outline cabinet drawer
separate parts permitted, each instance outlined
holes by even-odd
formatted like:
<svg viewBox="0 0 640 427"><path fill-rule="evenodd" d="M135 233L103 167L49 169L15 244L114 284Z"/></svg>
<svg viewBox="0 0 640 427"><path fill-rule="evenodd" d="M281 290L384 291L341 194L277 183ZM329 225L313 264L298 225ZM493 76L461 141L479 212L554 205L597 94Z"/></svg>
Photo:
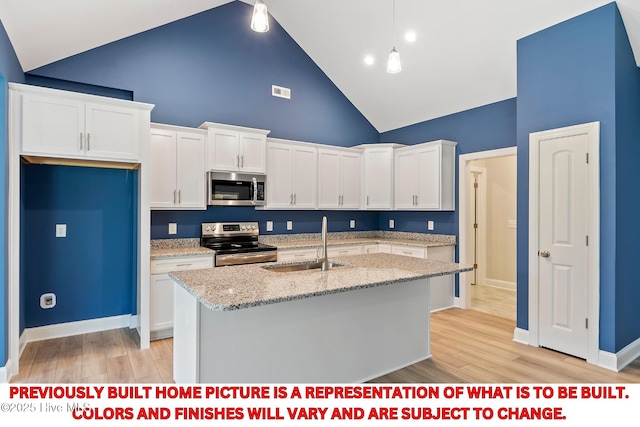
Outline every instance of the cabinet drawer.
<svg viewBox="0 0 640 427"><path fill-rule="evenodd" d="M412 257L421 258L425 258L426 254L426 249L424 248L406 246L402 246L392 245L392 254L394 254Z"/></svg>
<svg viewBox="0 0 640 427"><path fill-rule="evenodd" d="M363 253L363 247L360 245L355 245L353 246L344 246L328 247L328 254L331 258L331 256L342 256L359 255Z"/></svg>
<svg viewBox="0 0 640 427"><path fill-rule="evenodd" d="M213 256L200 256L198 257L175 257L152 260L150 268L152 274L164 274L173 271L190 270L212 268L213 266Z"/></svg>
<svg viewBox="0 0 640 427"><path fill-rule="evenodd" d="M278 250L278 262L293 262L311 260L315 260L317 256L317 248L306 248L302 249Z"/></svg>
<svg viewBox="0 0 640 427"><path fill-rule="evenodd" d="M364 254L369 254L378 253L380 252L378 244L366 244L368 245L364 245Z"/></svg>

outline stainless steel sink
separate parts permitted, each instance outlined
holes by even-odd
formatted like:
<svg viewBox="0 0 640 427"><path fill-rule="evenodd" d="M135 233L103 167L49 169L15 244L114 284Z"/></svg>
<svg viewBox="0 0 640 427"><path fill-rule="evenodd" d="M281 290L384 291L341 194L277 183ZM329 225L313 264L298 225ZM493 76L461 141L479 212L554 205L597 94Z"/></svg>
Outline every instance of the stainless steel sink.
<svg viewBox="0 0 640 427"><path fill-rule="evenodd" d="M321 269L323 264L320 260L320 262L307 262L292 264L263 266L263 268L269 271L278 272L290 272L312 270ZM344 264L341 264L329 261L328 266L329 269L342 266Z"/></svg>

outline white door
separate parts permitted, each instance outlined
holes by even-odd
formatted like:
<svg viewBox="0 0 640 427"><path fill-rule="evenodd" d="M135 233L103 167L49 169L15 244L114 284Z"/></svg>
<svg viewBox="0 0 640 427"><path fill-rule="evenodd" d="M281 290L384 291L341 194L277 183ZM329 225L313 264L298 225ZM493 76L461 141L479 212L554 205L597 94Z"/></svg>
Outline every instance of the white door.
<svg viewBox="0 0 640 427"><path fill-rule="evenodd" d="M291 208L293 205L293 187L291 167L292 163L291 159L292 147L284 144L273 143L269 143L267 150L267 164L268 168L267 173L268 178L267 183L267 192L266 197L268 207L275 208Z"/></svg>
<svg viewBox="0 0 640 427"><path fill-rule="evenodd" d="M577 134L539 140L539 272L539 345L586 359L588 350L588 250L589 174L587 156L589 145L588 134Z"/></svg>
<svg viewBox="0 0 640 427"><path fill-rule="evenodd" d="M365 209L392 209L392 188L393 178L392 174L393 152L391 148L384 147L379 149L371 148L366 149L364 155L365 168L364 179L365 196L364 205Z"/></svg>
<svg viewBox="0 0 640 427"><path fill-rule="evenodd" d="M258 134L242 133L241 131L240 136L242 151L240 154L240 170L244 172L258 172L263 173L265 172L266 144L266 136Z"/></svg>
<svg viewBox="0 0 640 427"><path fill-rule="evenodd" d="M423 209L440 209L440 177L441 175L440 170L441 148L438 144L437 146L430 146L429 148L419 151L417 155L418 169L418 190L416 200L416 204Z"/></svg>
<svg viewBox="0 0 640 427"><path fill-rule="evenodd" d="M86 154L91 157L98 158L132 160L138 160L140 156L138 143L139 139L139 126L138 109L87 103L85 119L86 135Z"/></svg>
<svg viewBox="0 0 640 427"><path fill-rule="evenodd" d="M348 209L358 209L360 206L360 184L361 170L360 161L361 157L360 153L346 153L342 154L340 166L341 168L341 208Z"/></svg>
<svg viewBox="0 0 640 427"><path fill-rule="evenodd" d="M317 207L317 149L310 147L297 147L293 149L293 164L292 169L293 171L292 178L294 190L294 207L302 209L312 209Z"/></svg>
<svg viewBox="0 0 640 427"><path fill-rule="evenodd" d="M417 168L417 157L414 151L407 152L398 150L395 156L394 163L395 178L394 182L395 186L395 209L415 209L416 201L416 186L418 173Z"/></svg>
<svg viewBox="0 0 640 427"><path fill-rule="evenodd" d="M176 185L176 132L162 129L151 128L150 144L151 162L150 161L151 175L150 207L154 208L173 208L177 202Z"/></svg>
<svg viewBox="0 0 640 427"><path fill-rule="evenodd" d="M177 199L178 203L181 208L199 209L206 209L206 192L205 185L206 181L205 164L205 135L185 132L177 132L177 169L176 176L178 195Z"/></svg>

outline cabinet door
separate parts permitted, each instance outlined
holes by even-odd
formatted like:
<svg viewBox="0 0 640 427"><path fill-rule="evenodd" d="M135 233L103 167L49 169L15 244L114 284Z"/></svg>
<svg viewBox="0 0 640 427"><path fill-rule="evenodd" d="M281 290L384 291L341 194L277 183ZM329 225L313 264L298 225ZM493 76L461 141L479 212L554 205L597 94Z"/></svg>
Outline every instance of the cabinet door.
<svg viewBox="0 0 640 427"><path fill-rule="evenodd" d="M161 275L152 275L150 285L150 331L156 335L152 338L162 338L172 336L174 305L174 282L167 274Z"/></svg>
<svg viewBox="0 0 640 427"><path fill-rule="evenodd" d="M151 208L174 208L176 201L176 178L177 174L176 165L176 132L151 128L150 147L151 158L150 165L151 186L150 204Z"/></svg>
<svg viewBox="0 0 640 427"><path fill-rule="evenodd" d="M240 143L242 148L240 155L240 170L247 172L257 172L264 173L266 169L265 164L266 154L266 136L263 135L240 132Z"/></svg>
<svg viewBox="0 0 640 427"><path fill-rule="evenodd" d="M26 153L45 154L56 156L77 156L84 155L84 126L85 106L84 102L57 97L27 93L22 95L22 152Z"/></svg>
<svg viewBox="0 0 640 427"><path fill-rule="evenodd" d="M267 174L267 191L266 195L267 203L267 207L274 208L291 208L293 205L292 175L291 168L292 163L291 158L292 148L286 144L270 143L268 146L267 156L268 160L267 163L268 167Z"/></svg>
<svg viewBox="0 0 640 427"><path fill-rule="evenodd" d="M364 253L367 254L379 253L380 252L378 244L367 244L365 245L364 246Z"/></svg>
<svg viewBox="0 0 640 427"><path fill-rule="evenodd" d="M361 168L360 161L361 157L360 153L345 153L341 155L341 190L342 202L340 207L346 209L358 209L360 206L360 188Z"/></svg>
<svg viewBox="0 0 640 427"><path fill-rule="evenodd" d="M414 152L402 152L396 153L394 169L395 171L395 196L395 209L415 209L416 183L418 178L417 171L416 156Z"/></svg>
<svg viewBox="0 0 640 427"><path fill-rule="evenodd" d="M301 209L314 209L317 205L317 164L317 149L310 147L295 147L292 154L293 174L292 176L294 200L294 207Z"/></svg>
<svg viewBox="0 0 640 427"><path fill-rule="evenodd" d="M417 155L418 171L418 176L417 204L420 209L440 209L441 176L440 159L441 146L437 145L419 151Z"/></svg>
<svg viewBox="0 0 640 427"><path fill-rule="evenodd" d="M328 150L319 150L318 155L318 208L339 208L340 206L340 167L341 157L339 152Z"/></svg>
<svg viewBox="0 0 640 427"><path fill-rule="evenodd" d="M180 208L185 209L206 209L206 194L205 186L206 182L205 165L205 135L186 132L177 132L177 169L176 173L177 181L177 201Z"/></svg>
<svg viewBox="0 0 640 427"><path fill-rule="evenodd" d="M215 170L238 171L240 163L240 135L239 131L220 129L209 129L207 144L207 170Z"/></svg>
<svg viewBox="0 0 640 427"><path fill-rule="evenodd" d="M86 155L93 158L104 159L139 160L139 114L137 109L107 105L87 103L85 111L86 147Z"/></svg>
<svg viewBox="0 0 640 427"><path fill-rule="evenodd" d="M393 153L392 149L388 148L375 149L371 148L366 150L364 154L364 188L365 194L364 207L367 209L391 209L393 198L393 174L392 176Z"/></svg>

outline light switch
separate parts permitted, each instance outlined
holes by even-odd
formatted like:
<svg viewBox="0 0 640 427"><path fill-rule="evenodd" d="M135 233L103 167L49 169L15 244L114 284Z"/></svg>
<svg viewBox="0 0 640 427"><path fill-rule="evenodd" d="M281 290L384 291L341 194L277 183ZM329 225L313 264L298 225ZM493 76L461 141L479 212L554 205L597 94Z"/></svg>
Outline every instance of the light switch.
<svg viewBox="0 0 640 427"><path fill-rule="evenodd" d="M515 229L517 228L517 220L508 220L508 228Z"/></svg>
<svg viewBox="0 0 640 427"><path fill-rule="evenodd" d="M266 224L266 231L271 232L269 231L273 231L273 221L267 221Z"/></svg>
<svg viewBox="0 0 640 427"><path fill-rule="evenodd" d="M434 230L434 221L428 221L427 227L430 231Z"/></svg>
<svg viewBox="0 0 640 427"><path fill-rule="evenodd" d="M389 222L389 228L392 229L395 227L395 223L393 219L390 219Z"/></svg>
<svg viewBox="0 0 640 427"><path fill-rule="evenodd" d="M352 219L351 221L350 219L350 228L353 229L354 229L356 225L356 221Z"/></svg>
<svg viewBox="0 0 640 427"><path fill-rule="evenodd" d="M169 223L168 226L168 233L169 235L173 235L177 234L177 223Z"/></svg>
<svg viewBox="0 0 640 427"><path fill-rule="evenodd" d="M293 226L293 225L292 221L287 221L286 227L287 225L287 230L292 230Z"/></svg>
<svg viewBox="0 0 640 427"><path fill-rule="evenodd" d="M65 238L67 233L67 228L66 224L56 224L56 237L59 238Z"/></svg>

